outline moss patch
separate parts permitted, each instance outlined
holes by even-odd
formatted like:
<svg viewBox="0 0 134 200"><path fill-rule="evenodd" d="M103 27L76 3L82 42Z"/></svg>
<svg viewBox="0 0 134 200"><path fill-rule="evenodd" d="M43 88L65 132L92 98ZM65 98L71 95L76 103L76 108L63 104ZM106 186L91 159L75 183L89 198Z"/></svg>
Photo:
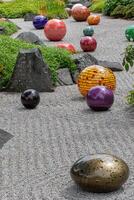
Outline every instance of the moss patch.
<svg viewBox="0 0 134 200"><path fill-rule="evenodd" d="M5 29L5 30L4 34L7 35L11 35L16 32L17 32L18 29L16 25L13 23L5 21L1 22L0 23L0 27L4 27Z"/></svg>

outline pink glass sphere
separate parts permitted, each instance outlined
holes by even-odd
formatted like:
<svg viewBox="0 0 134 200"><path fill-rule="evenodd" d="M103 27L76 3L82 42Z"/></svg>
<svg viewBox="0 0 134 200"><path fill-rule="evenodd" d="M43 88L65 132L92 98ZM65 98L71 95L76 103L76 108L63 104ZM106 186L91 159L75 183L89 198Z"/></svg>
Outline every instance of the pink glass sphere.
<svg viewBox="0 0 134 200"><path fill-rule="evenodd" d="M84 36L86 37L82 37L80 41L80 45L82 49L84 52L88 52L95 51L96 47L97 47L97 43L95 38L88 36Z"/></svg>
<svg viewBox="0 0 134 200"><path fill-rule="evenodd" d="M114 101L114 96L113 91L109 89L104 86L96 86L92 88L88 91L86 98L87 104L91 109L98 111L101 111L108 110L112 105Z"/></svg>
<svg viewBox="0 0 134 200"><path fill-rule="evenodd" d="M73 44L67 43L61 43L56 46L59 48L63 48L67 50L71 53L76 53L76 50Z"/></svg>
<svg viewBox="0 0 134 200"><path fill-rule="evenodd" d="M66 27L65 23L61 20L57 19L52 19L48 21L44 28L44 33L47 38L52 41L59 41L63 39L66 34Z"/></svg>

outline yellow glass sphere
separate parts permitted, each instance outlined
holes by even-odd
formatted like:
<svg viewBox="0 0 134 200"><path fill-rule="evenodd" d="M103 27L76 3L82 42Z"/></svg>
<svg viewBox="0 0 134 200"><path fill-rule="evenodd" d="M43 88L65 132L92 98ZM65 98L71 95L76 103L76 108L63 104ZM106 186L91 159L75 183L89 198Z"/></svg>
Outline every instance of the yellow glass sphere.
<svg viewBox="0 0 134 200"><path fill-rule="evenodd" d="M116 78L112 70L108 68L103 67L98 65L95 65L87 67L79 74L78 78L77 83L80 93L84 96L86 96L89 90L90 89L95 86L100 85L102 85L108 88L108 89L115 90L116 86Z"/></svg>

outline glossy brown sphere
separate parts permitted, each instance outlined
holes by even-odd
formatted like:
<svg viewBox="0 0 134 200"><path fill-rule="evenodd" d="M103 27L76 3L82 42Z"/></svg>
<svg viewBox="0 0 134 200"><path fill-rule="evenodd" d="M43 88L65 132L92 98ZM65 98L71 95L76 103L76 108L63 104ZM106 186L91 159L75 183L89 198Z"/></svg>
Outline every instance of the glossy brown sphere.
<svg viewBox="0 0 134 200"><path fill-rule="evenodd" d="M96 155L92 155L86 156L82 158L75 162L71 169L70 173L73 180L84 189L85 189L92 192L111 192L120 188L125 182L128 178L129 174L129 169L126 163L121 159L117 157L112 155L102 154L94 154Z"/></svg>
<svg viewBox="0 0 134 200"><path fill-rule="evenodd" d="M88 8L84 6L79 6L72 8L72 17L77 21L86 21L88 17L90 14L90 12Z"/></svg>

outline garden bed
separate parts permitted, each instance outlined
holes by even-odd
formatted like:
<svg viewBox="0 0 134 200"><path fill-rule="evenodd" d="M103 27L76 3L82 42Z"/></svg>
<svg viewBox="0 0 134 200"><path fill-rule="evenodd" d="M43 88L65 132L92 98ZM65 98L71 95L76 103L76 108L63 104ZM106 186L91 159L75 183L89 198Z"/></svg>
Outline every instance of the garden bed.
<svg viewBox="0 0 134 200"><path fill-rule="evenodd" d="M41 51L44 59L47 63L48 64L52 74L52 79L54 84L56 84L57 80L57 72L59 68L67 68L72 71L75 70L76 66L74 62L71 58L70 53L69 53L65 50L54 47L49 47L36 45L28 43L18 40L13 39L7 36L0 36L0 88L5 87L9 81L11 77L16 61L17 56L20 49L26 49L35 48L39 48Z"/></svg>

